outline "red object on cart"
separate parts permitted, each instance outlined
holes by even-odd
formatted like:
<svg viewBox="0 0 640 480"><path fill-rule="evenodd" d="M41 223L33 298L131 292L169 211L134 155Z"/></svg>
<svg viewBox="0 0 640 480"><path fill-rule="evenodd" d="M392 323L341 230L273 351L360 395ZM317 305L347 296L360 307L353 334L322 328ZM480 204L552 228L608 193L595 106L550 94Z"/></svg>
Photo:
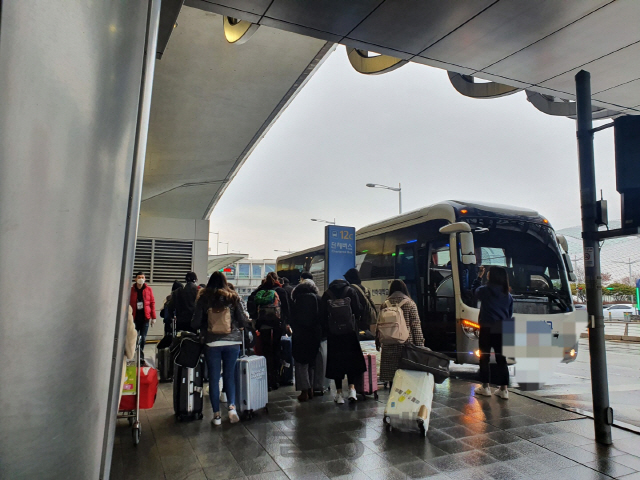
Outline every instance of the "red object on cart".
<svg viewBox="0 0 640 480"><path fill-rule="evenodd" d="M153 407L157 395L158 385L158 378L157 369L150 367L140 367L140 383L139 387L140 399L139 409L149 409ZM122 395L121 398L119 408L120 411L132 411L136 410L136 395Z"/></svg>

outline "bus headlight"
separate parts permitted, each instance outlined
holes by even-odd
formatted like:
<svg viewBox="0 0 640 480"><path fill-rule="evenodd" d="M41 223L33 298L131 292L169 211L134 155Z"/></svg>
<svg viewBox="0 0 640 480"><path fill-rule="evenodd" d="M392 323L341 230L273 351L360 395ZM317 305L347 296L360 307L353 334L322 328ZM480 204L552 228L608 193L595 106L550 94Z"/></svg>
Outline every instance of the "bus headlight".
<svg viewBox="0 0 640 480"><path fill-rule="evenodd" d="M467 319L463 319L461 323L462 329L466 336L470 338L479 338L479 331L480 325Z"/></svg>

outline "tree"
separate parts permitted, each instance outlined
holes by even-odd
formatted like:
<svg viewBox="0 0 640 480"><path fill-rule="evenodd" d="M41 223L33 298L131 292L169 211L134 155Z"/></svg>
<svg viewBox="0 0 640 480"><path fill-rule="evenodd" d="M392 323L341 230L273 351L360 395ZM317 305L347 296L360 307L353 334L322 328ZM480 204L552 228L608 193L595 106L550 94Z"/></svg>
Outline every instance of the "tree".
<svg viewBox="0 0 640 480"><path fill-rule="evenodd" d="M612 278L612 274L608 273L601 273L601 278L603 283L607 283L611 282Z"/></svg>
<svg viewBox="0 0 640 480"><path fill-rule="evenodd" d="M633 286L622 283L612 283L603 289L603 293L607 295L611 295L618 300L622 300L626 297L633 297L635 293L635 287Z"/></svg>
<svg viewBox="0 0 640 480"><path fill-rule="evenodd" d="M585 274L583 266L579 265L575 265L574 272L576 276L578 285L579 284L584 284L585 282Z"/></svg>

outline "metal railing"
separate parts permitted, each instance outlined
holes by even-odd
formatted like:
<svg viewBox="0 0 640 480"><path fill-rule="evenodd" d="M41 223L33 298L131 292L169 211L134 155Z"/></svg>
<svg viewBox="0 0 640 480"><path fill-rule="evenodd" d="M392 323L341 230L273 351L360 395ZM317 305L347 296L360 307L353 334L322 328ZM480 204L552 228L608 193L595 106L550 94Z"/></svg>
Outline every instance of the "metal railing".
<svg viewBox="0 0 640 480"><path fill-rule="evenodd" d="M605 320L605 335L619 335L627 337L630 336L640 337L640 321L611 321Z"/></svg>

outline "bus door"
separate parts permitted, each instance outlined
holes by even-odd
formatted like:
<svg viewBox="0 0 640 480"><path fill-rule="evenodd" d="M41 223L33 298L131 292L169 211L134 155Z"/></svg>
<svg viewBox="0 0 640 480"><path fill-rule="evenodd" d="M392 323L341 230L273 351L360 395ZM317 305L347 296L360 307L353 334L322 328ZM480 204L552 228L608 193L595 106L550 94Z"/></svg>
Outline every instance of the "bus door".
<svg viewBox="0 0 640 480"><path fill-rule="evenodd" d="M425 317L423 323L423 330L426 346L438 351L454 356L456 351L456 338L455 297L450 255L450 245L444 241L431 243L427 259L428 263L425 293Z"/></svg>
<svg viewBox="0 0 640 480"><path fill-rule="evenodd" d="M423 303L422 297L420 277L419 273L418 256L416 253L416 248L417 244L410 244L400 245L396 247L395 258L395 278L404 281L408 289L409 295L418 307L419 314L422 315L421 307Z"/></svg>

